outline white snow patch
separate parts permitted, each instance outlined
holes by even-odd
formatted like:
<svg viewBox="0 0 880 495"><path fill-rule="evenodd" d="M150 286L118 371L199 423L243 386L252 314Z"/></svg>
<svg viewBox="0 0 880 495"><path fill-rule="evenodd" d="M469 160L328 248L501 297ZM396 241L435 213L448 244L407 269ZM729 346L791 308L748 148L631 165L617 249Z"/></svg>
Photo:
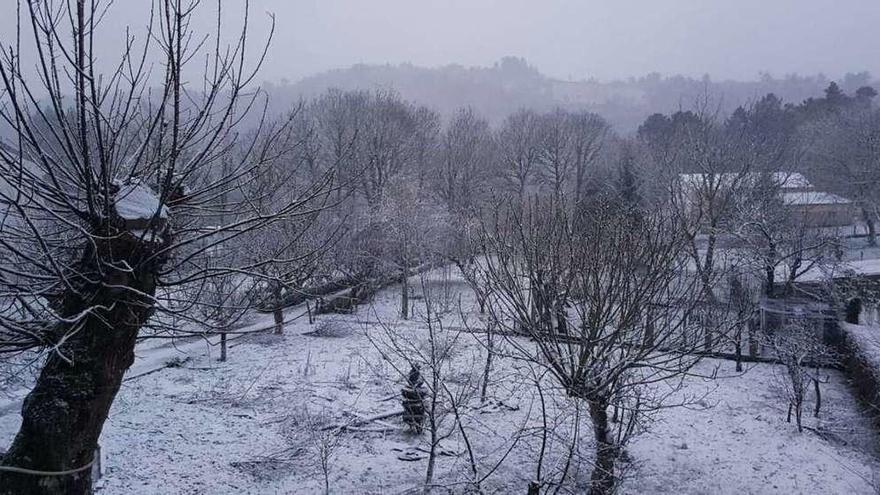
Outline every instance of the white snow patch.
<svg viewBox="0 0 880 495"><path fill-rule="evenodd" d="M302 334L315 329L303 317L287 325L284 336L258 335L231 341L228 362L218 363L214 345L211 355L190 352L191 359L179 367L166 369L124 382L101 436L106 471L99 494L108 495L131 493L303 493L324 493L311 434L315 418L332 424L359 415L368 416L399 408L400 378L383 361L364 334L380 331L366 322L379 319L415 336L425 333L417 317L407 322L399 318L399 287L377 293L373 306L362 307L354 315L323 315L318 318L356 329L344 338L314 338ZM785 404L778 394L773 365L756 365L737 375L730 361L704 361L676 394L680 398L706 396L698 406L660 411L647 433L638 436L627 450L635 469L622 485L621 493L668 493L677 495L711 493L872 493L877 464L869 448L875 437L867 418L862 416L842 374L831 370L822 391L825 399L820 418L804 418L809 429L802 433L785 421ZM398 418L386 420L396 428L383 433L353 432L342 434L330 477L332 493L395 493L421 485L427 461L402 462L400 452L421 451L426 437L408 434ZM504 455L521 426L532 429L541 424L534 388L517 379L517 361L499 357L494 368L489 407L472 404L462 412L482 475ZM540 437L528 433L482 487L486 493L519 493L534 476ZM485 347L472 336L464 335L452 366L454 378L480 371ZM579 491L588 478L592 452L588 419L582 418L580 452L565 490ZM441 485L462 487L469 468L464 454L438 458L435 479ZM560 423L556 433L564 434L572 416L570 400L548 380L546 390L551 421ZM472 292L453 276L449 298L458 309L458 295L471 323L477 323ZM19 425L19 414L0 415L0 445L8 445ZM552 436L546 471L551 472L569 444ZM146 355L151 362L176 356L173 346ZM447 322L450 327L461 325L455 310ZM415 297L421 292L417 278L411 280ZM178 348L205 348L202 341ZM424 303L414 300L416 316ZM448 445L460 445L454 433ZM719 366L717 379L699 378L712 375Z"/></svg>
<svg viewBox="0 0 880 495"><path fill-rule="evenodd" d="M126 220L148 220L153 218L158 211L160 219L167 219L169 215L169 211L167 207L160 204L159 197L147 186L138 182L134 182L126 184L121 184L117 181L116 183L120 188L116 196L116 201L115 206L118 215Z"/></svg>
<svg viewBox="0 0 880 495"><path fill-rule="evenodd" d="M787 205L795 206L812 205L841 204L850 204L849 200L840 196L831 193L816 191L796 191L794 192L784 192L782 195L783 202Z"/></svg>

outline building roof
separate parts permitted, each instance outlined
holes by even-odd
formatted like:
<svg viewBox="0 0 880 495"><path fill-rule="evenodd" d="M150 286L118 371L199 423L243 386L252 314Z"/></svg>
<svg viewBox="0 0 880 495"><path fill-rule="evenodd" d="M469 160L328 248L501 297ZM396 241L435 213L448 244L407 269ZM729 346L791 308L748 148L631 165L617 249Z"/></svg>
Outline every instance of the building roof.
<svg viewBox="0 0 880 495"><path fill-rule="evenodd" d="M778 184L781 189L813 189L812 185L804 175L798 172L790 172L778 171L765 174L758 172L749 172L745 174L734 172L712 174L692 173L679 175L683 182L689 184L696 184L704 180L708 177L713 176L722 183L731 183L737 180L757 181L768 175L774 183Z"/></svg>
<svg viewBox="0 0 880 495"><path fill-rule="evenodd" d="M779 193L784 204L794 206L817 205L850 204L850 200L835 194L815 190L813 186L803 174L796 172L789 172L778 171L767 174L752 172L744 174L738 173L703 174L698 173L680 174L680 178L683 184L694 187L699 187L705 180L714 180L723 185L731 185L737 181L741 184L748 186L768 177L779 187Z"/></svg>
<svg viewBox="0 0 880 495"><path fill-rule="evenodd" d="M794 206L828 204L849 204L851 201L840 196L830 193L815 191L790 191L788 192L782 192L781 195L784 204Z"/></svg>

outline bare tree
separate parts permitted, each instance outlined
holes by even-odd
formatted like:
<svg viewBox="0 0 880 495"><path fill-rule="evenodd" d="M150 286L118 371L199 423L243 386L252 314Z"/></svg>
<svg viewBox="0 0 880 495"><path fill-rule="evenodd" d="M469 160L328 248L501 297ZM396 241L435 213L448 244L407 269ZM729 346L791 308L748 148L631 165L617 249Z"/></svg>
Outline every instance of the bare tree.
<svg viewBox="0 0 880 495"><path fill-rule="evenodd" d="M307 109L314 134L314 158L319 170L337 169L340 180L338 200L332 211L340 228L338 237L327 258L333 265L330 271L344 274L344 278L356 281L366 294L389 274L382 271L390 265L399 266L399 258L388 257L388 248L403 246L402 237L391 239L393 225L403 228L403 219L395 224L388 222L389 205L399 203L401 198L390 197L409 188L416 191L427 191L429 174L434 163L440 119L434 112L403 100L394 92L346 92L331 90L310 104ZM406 210L393 212L398 216L406 215ZM419 241L418 237L405 239Z"/></svg>
<svg viewBox="0 0 880 495"><path fill-rule="evenodd" d="M419 312L418 317L426 330L422 335L414 334L408 329L403 331L393 326L380 323L380 332L374 333L368 332L367 336L371 343L402 379L407 379L414 368L424 377L425 395L424 428L416 429L417 433L426 432L429 436L428 459L425 476L425 493L434 488L436 463L442 442L457 432L463 433L461 409L475 393L474 381L469 379L452 385L448 379L462 332L446 327L444 320L452 312L452 305L445 301L442 288L434 287L423 273L420 278L424 304L424 311Z"/></svg>
<svg viewBox="0 0 880 495"><path fill-rule="evenodd" d="M522 110L507 118L498 132L497 140L500 151L497 176L505 188L515 193L524 200L536 182L540 157L540 127L538 115L532 111Z"/></svg>
<svg viewBox="0 0 880 495"><path fill-rule="evenodd" d="M272 312L275 326L274 334L282 334L284 329L283 309L290 294L302 292L306 283L313 280L322 257L338 238L338 222L323 221L325 212L332 209L339 201L331 202L329 195L323 195L321 203L313 202L311 212L304 211L299 216L278 221L259 230L248 232L235 241L240 247L238 255L242 263L259 282L258 287L263 294L261 309ZM334 176L339 169L333 164L315 164L310 158L311 151L305 148L311 145L311 133L308 127L303 130L302 106L297 106L287 117L287 125L266 137L264 149L268 151L257 156L252 171L234 194L241 198L245 211L266 211L304 194L315 180L322 181Z"/></svg>
<svg viewBox="0 0 880 495"><path fill-rule="evenodd" d="M310 446L314 461L322 477L324 492L325 495L330 495L330 476L334 466L333 466L342 444L342 439L338 428L328 428L317 416L309 414L306 410L305 415L309 438L311 444Z"/></svg>
<svg viewBox="0 0 880 495"><path fill-rule="evenodd" d="M491 176L497 157L498 148L488 122L477 117L470 108L458 112L443 133L437 159L435 178L435 187L449 218L448 240L443 248L444 254L460 271L475 293L482 314L485 304L484 284L478 283L478 275L475 265L481 251L478 246L479 214L491 194Z"/></svg>
<svg viewBox="0 0 880 495"><path fill-rule="evenodd" d="M591 167L598 157L609 128L606 122L597 115L584 112L578 113L571 113L561 109L539 116L539 158L540 166L537 179L548 187L552 193L558 196L570 192L576 203L583 199Z"/></svg>
<svg viewBox="0 0 880 495"><path fill-rule="evenodd" d="M766 338L768 343L782 363L784 370L779 380L788 402L787 422L791 422L793 411L798 431L803 432L802 417L803 407L810 385L813 385L816 402L813 415L818 417L821 406L821 395L820 384L825 380L819 374L820 366L827 363L832 359L830 349L822 342L821 325L805 321L793 321Z"/></svg>
<svg viewBox="0 0 880 495"><path fill-rule="evenodd" d="M488 193L490 176L494 164L497 148L488 122L478 117L470 108L458 111L442 134L436 162L435 185L437 193L450 213L457 217L466 218L472 216Z"/></svg>
<svg viewBox="0 0 880 495"><path fill-rule="evenodd" d="M415 184L403 181L388 187L383 203L378 212L375 225L380 226L385 241L381 262L392 267L393 271L399 274L401 289L401 316L405 319L409 319L410 307L409 295L410 289L409 280L414 268L437 259L441 249L441 236L447 232L447 219L443 211L432 202L430 196Z"/></svg>
<svg viewBox="0 0 880 495"><path fill-rule="evenodd" d="M807 272L829 266L837 262L839 258L835 254L838 244L835 233L826 229L820 229L810 225L805 217L789 204L781 193L782 182L771 174L760 174L744 189L736 203L736 215L739 220L733 234L741 245L738 251L743 266L758 274L763 283L763 294L768 297L791 294L796 280ZM782 283L783 291L777 291L777 283Z"/></svg>
<svg viewBox="0 0 880 495"><path fill-rule="evenodd" d="M753 173L754 161L748 159L747 144L739 135L732 136L717 121L715 116L701 111L686 123L676 128L669 138L676 144L671 147L674 151L664 153L663 157L670 161L664 167L673 173L670 184L670 196L673 209L681 218L680 224L685 230L685 235L689 239L687 251L702 285L702 296L710 311L719 305L721 299L715 289L731 268L732 261L720 247L735 225L737 192L747 186ZM707 327L704 335L707 350L711 350L718 337L725 337L719 328L711 329Z"/></svg>
<svg viewBox="0 0 880 495"><path fill-rule="evenodd" d="M414 177L418 177L417 169L426 167L429 161L427 147L433 145L439 125L439 120L436 114L424 108L419 108L402 100L396 93L379 92L370 98L366 111L367 121L363 129L361 164L362 173L358 181L358 186L363 198L371 209L379 208L382 203L385 193L394 180L404 174Z"/></svg>
<svg viewBox="0 0 880 495"><path fill-rule="evenodd" d="M115 7L94 2L58 0L26 3L17 35L28 33L36 59L36 76L22 69L18 43L3 45L0 66L0 118L14 130L19 142L5 144L0 152L0 199L4 226L0 231L0 292L24 313L0 315L0 355L36 347L47 351L45 364L23 407L21 428L0 463L0 493L89 493L94 448L126 370L132 363L137 335L173 288L248 268L211 266L205 253L244 234L313 211L312 204L327 193L329 181L326 177L293 198L260 210L216 206L218 197L237 186L254 168L254 160L240 160L218 174L221 157L236 145L259 154L260 140L237 134L236 126L252 108L260 116L261 95L244 92L262 61L264 50L257 51L254 64L246 28L226 47L219 1L213 11L197 1L154 0L143 39L126 31L116 72L100 74L94 38L103 28L104 10ZM190 31L191 20L198 15L216 15L217 32L203 38ZM151 58L158 58L164 71L158 84L150 76ZM211 225L219 212L237 210L225 225ZM255 137L263 134L265 119L261 119ZM204 71L193 80L188 75L200 67Z"/></svg>
<svg viewBox="0 0 880 495"><path fill-rule="evenodd" d="M499 325L509 333L520 332L531 338L534 346L514 337L508 342L523 357L544 366L570 396L586 402L593 425L596 453L591 493L610 493L616 484L615 464L643 415L659 406L665 399L649 392L652 383L680 378L697 362L695 339L686 326L687 317L693 312L700 284L686 273L685 249L688 242L674 216L658 208L635 215L617 201L599 196L572 211L552 199L535 198L523 209L513 204L486 226L486 275L494 288L490 307ZM620 422L611 423L608 409L613 406L623 413Z"/></svg>
<svg viewBox="0 0 880 495"><path fill-rule="evenodd" d="M220 334L220 362L226 362L228 350L227 344L228 336L233 326L243 318L249 310L255 306L256 295L254 279L241 273L225 272L185 287L182 293L187 296L186 301L194 314L190 317L198 322L205 335ZM208 263L211 267L235 266L235 263L229 263L232 253L221 254L216 250L211 252L211 259Z"/></svg>

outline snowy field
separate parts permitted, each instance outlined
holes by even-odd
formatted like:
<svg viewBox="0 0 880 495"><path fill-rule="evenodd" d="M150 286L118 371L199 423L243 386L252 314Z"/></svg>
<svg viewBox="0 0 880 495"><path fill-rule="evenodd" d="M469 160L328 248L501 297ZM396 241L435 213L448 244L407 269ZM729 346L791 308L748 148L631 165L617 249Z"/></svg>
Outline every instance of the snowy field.
<svg viewBox="0 0 880 495"><path fill-rule="evenodd" d="M373 304L352 315L326 315L313 326L302 318L287 326L285 335L253 335L232 341L227 363L217 362L218 349L198 342L179 347L144 346L139 361L143 371L151 361L175 359L177 365L125 381L101 436L104 475L99 484L101 494L156 494L323 493L322 453L329 455L329 491L341 494L393 494L415 489L424 480L426 437L408 433L399 417L366 424L337 434L323 428L400 408L401 377L372 344L388 334L424 337L423 300L414 300L415 315L410 322L399 321L399 288L380 292ZM776 366L756 365L737 375L732 362L706 360L674 395L689 406L662 410L628 448L623 493L877 493L876 438L839 373L831 372L823 390L823 408L818 419L807 413L803 434L785 420L785 403L779 392ZM541 406L530 368L523 362L507 356L494 363L488 399L483 405L475 395L460 411L485 493L523 493L535 475L540 445ZM557 425L548 441L542 467L545 480L559 478L575 429L575 405L545 378L542 382L549 425ZM449 417L442 426L450 431L437 462L437 493L463 493L471 470L462 436ZM468 288L437 271L428 284L450 312L447 323L455 327L479 323ZM454 358L446 371L450 383L469 384L482 372L484 349L479 335L464 333L456 338ZM561 493L581 492L592 468L592 442L588 415L581 411L572 464ZM21 418L15 410L0 414L0 446L10 442ZM321 327L329 336L303 335ZM412 282L417 298L420 292L418 279ZM385 321L386 328L369 322ZM302 311L294 307L289 318Z"/></svg>

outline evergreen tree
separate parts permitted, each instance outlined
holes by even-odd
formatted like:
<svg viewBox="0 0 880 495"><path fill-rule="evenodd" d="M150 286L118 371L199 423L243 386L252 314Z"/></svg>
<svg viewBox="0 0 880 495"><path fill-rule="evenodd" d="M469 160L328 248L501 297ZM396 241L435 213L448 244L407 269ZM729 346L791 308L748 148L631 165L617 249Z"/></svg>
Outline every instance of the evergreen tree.
<svg viewBox="0 0 880 495"><path fill-rule="evenodd" d="M838 109L847 105L850 99L833 80L825 91L825 103L832 109Z"/></svg>
<svg viewBox="0 0 880 495"><path fill-rule="evenodd" d="M639 207L642 202L639 189L638 179L634 170L635 162L635 157L630 143L623 143L621 151L621 155L618 162L617 181L617 186L618 192L624 204L635 209Z"/></svg>

